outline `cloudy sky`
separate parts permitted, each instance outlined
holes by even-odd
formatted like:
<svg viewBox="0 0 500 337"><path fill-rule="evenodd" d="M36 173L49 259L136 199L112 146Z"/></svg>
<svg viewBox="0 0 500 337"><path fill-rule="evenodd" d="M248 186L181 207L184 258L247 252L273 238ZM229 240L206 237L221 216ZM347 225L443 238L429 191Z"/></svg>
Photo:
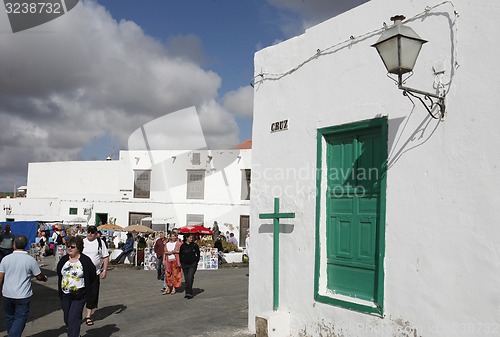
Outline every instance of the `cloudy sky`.
<svg viewBox="0 0 500 337"><path fill-rule="evenodd" d="M129 136L140 127L173 112L195 106L206 142L210 148L227 148L251 137L253 89L249 84L253 77L253 56L256 51L302 33L307 28L360 4L366 0L147 0L80 0L77 6L62 16L45 24L13 34L6 11L0 12L0 191L13 191L14 187L26 184L28 162L79 160L103 160L110 154L116 159L119 150L127 150ZM172 143L178 144L178 134L172 134L176 139Z"/></svg>

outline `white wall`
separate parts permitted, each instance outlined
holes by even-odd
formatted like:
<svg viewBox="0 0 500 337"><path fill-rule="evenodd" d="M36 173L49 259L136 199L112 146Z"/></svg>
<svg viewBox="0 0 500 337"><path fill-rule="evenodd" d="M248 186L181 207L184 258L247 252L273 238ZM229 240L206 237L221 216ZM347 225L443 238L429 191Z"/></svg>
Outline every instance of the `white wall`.
<svg viewBox="0 0 500 337"><path fill-rule="evenodd" d="M118 167L118 161L71 161L67 162L57 162L29 163L28 168L28 196L33 198L44 197L65 196L91 194L105 195L116 194L118 189L118 181L117 177ZM89 185L89 181L94 182Z"/></svg>
<svg viewBox="0 0 500 337"><path fill-rule="evenodd" d="M499 256L500 230L496 223L499 198L497 193L500 159L498 147L500 136L497 130L500 75L496 65L500 53L493 32L498 30L499 3L485 0L480 5L461 0L447 3L408 23L421 37L430 41L423 48L408 86L432 92L435 78L431 66L444 62L446 69L443 81L450 83L446 101L448 113L444 122L432 121L418 101L414 107L385 75L385 69L375 49L369 47L378 39L380 32L370 34L395 14L403 14L408 18L424 11L424 3L410 1L374 0L308 30L305 34L258 52L255 56L256 75L267 73L255 83L253 141L251 230L253 262L250 266L249 306L249 327L254 331L255 315L272 309L272 234L266 232L266 221L258 220L259 214L272 212L273 197L280 197L281 212L295 212L297 218L280 222L293 225L293 232L280 235L281 256L280 267L280 311L291 312L293 336L305 336L487 336L499 331L500 303L500 260ZM388 115L389 125L385 250L385 316L381 318L317 302L314 298L315 225L317 129ZM271 122L289 119L289 131L270 133ZM318 49L327 51L311 59ZM456 21L454 9L461 15Z"/></svg>
<svg viewBox="0 0 500 337"><path fill-rule="evenodd" d="M222 231L230 230L239 238L240 215L249 215L249 200L241 200L242 170L251 168L251 150L207 150L193 151L200 153L201 161L200 165L193 165L190 159L192 151L120 151L119 161L67 162L30 163L28 173L28 198L0 199L0 206L11 205L12 212L4 217L18 220L71 220L76 215L69 215L69 208L78 208L77 216L86 218L91 223L95 222L95 213L107 213L109 218L116 218L116 223L124 227L128 225L130 212L151 213L154 219L162 219L179 227L186 225L186 214L204 214L205 226L212 227L213 221L217 220ZM204 199L187 199L187 169L197 169L206 170ZM152 170L151 185L151 194L149 199L141 199L133 198L134 182L134 170L146 170ZM83 215L84 208L93 210L91 214Z"/></svg>

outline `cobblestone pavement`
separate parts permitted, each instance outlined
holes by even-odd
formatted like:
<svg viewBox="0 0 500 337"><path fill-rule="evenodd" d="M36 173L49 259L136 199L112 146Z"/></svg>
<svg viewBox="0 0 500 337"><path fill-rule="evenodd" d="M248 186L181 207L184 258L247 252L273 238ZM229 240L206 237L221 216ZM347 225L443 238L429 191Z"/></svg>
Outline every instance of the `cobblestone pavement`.
<svg viewBox="0 0 500 337"><path fill-rule="evenodd" d="M156 271L138 270L134 267L119 266L109 271L107 278L101 282L101 292L99 308L94 315L95 324L87 327L83 322L81 334L86 337L129 336L153 337L168 336L205 337L203 336L226 337L238 336L245 337L255 336L247 329L248 311L248 268L241 265L231 268L223 268L216 270L198 270L195 276L194 289L194 299L184 299L184 292L166 296L161 294L162 281L156 280ZM54 259L47 256L41 270L49 276L47 283L33 281L34 294L31 301L30 314L23 336L40 337L48 337L67 336L57 293L57 277L53 271ZM6 336L6 329L2 310L0 321L0 336Z"/></svg>

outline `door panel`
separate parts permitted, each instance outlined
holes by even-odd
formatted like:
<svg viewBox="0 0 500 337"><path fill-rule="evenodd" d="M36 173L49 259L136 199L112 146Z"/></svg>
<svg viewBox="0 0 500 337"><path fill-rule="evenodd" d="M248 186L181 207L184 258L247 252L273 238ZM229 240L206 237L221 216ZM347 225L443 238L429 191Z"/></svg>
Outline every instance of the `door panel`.
<svg viewBox="0 0 500 337"><path fill-rule="evenodd" d="M339 135L330 135L326 137L327 147L328 186L327 193L327 248L328 253L327 266L328 288L338 293L369 300L373 300L375 296L376 264L377 249L376 242L377 225L379 220L380 173L383 161L380 128L371 128L352 132L345 132Z"/></svg>
<svg viewBox="0 0 500 337"><path fill-rule="evenodd" d="M249 227L249 216L247 215L240 215L240 226L239 243L240 247L244 247L246 246L245 242L246 238L246 234L248 233Z"/></svg>

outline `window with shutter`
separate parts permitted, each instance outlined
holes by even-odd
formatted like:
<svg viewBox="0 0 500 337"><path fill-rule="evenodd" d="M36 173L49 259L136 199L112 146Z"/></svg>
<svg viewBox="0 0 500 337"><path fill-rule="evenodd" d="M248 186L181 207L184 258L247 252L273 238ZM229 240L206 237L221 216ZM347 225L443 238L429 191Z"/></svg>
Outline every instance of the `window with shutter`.
<svg viewBox="0 0 500 337"><path fill-rule="evenodd" d="M205 170L187 170L187 199L204 199L204 188Z"/></svg>
<svg viewBox="0 0 500 337"><path fill-rule="evenodd" d="M192 165L200 165L201 161L200 157L200 153L192 153L191 160Z"/></svg>
<svg viewBox="0 0 500 337"><path fill-rule="evenodd" d="M138 170L134 171L134 198L150 198L151 171L149 170Z"/></svg>
<svg viewBox="0 0 500 337"><path fill-rule="evenodd" d="M241 192L241 200L250 200L250 195L251 175L251 170L249 169L245 169L243 170L242 171Z"/></svg>
<svg viewBox="0 0 500 337"><path fill-rule="evenodd" d="M195 225L203 226L204 222L204 215L202 214L186 214L186 225L189 226L197 226Z"/></svg>

